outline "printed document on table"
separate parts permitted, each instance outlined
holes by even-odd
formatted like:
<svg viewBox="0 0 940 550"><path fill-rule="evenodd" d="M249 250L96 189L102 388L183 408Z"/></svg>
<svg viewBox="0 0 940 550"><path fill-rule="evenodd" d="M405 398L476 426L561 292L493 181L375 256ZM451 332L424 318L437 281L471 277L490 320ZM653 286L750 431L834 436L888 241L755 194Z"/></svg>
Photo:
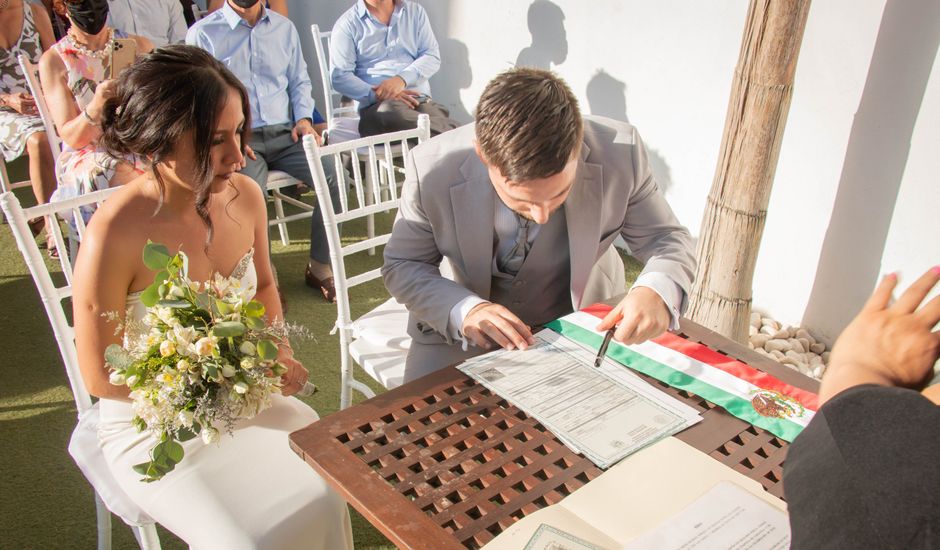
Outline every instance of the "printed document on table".
<svg viewBox="0 0 940 550"><path fill-rule="evenodd" d="M624 550L709 550L716 549L739 550L787 550L790 546L790 531L787 513L768 504L732 482L722 481L680 513L661 524L655 530L632 541L624 546Z"/></svg>
<svg viewBox="0 0 940 550"><path fill-rule="evenodd" d="M594 356L588 350L552 331L546 330L535 335L536 344L523 351L502 350L467 360L457 368L539 421L574 451L582 454L601 468L607 468L637 450L699 422L701 418L694 409L648 384L626 368L612 361L607 361L599 368L593 367Z"/></svg>

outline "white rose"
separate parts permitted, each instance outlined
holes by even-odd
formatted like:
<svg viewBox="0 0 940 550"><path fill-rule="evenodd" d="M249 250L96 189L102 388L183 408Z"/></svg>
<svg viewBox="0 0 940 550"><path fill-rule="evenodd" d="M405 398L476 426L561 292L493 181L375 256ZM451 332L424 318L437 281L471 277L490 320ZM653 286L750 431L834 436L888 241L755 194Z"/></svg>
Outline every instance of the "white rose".
<svg viewBox="0 0 940 550"><path fill-rule="evenodd" d="M239 347L240 352L244 355L252 357L256 354L256 346L251 342L247 341L243 341Z"/></svg>
<svg viewBox="0 0 940 550"><path fill-rule="evenodd" d="M231 378L236 374L236 370L233 366L229 364L225 364L221 369L222 375L226 378Z"/></svg>
<svg viewBox="0 0 940 550"><path fill-rule="evenodd" d="M193 425L194 416L192 411L186 410L181 410L178 416L179 423L184 426L188 428Z"/></svg>
<svg viewBox="0 0 940 550"><path fill-rule="evenodd" d="M248 357L244 357L240 363L241 368L247 370L254 368L255 362L253 358Z"/></svg>
<svg viewBox="0 0 940 550"><path fill-rule="evenodd" d="M109 377L109 382L113 385L117 385L119 386L125 384L125 379L124 374L116 371L112 371Z"/></svg>
<svg viewBox="0 0 940 550"><path fill-rule="evenodd" d="M176 347L175 343L169 340L164 340L160 345L160 353L162 357L168 357L172 355L176 352Z"/></svg>
<svg viewBox="0 0 940 550"><path fill-rule="evenodd" d="M185 359L180 359L176 365L177 370L181 372L188 372L192 369L192 365Z"/></svg>
<svg viewBox="0 0 940 550"><path fill-rule="evenodd" d="M201 438L206 445L218 442L220 438L220 434L218 430L210 426L205 426L201 431Z"/></svg>
<svg viewBox="0 0 940 550"><path fill-rule="evenodd" d="M239 394L243 395L247 393L249 389L248 384L244 382L237 382L232 388Z"/></svg>
<svg viewBox="0 0 940 550"><path fill-rule="evenodd" d="M207 356L212 355L215 349L215 340L211 337L202 337L197 341L195 345L196 349L196 353L201 356Z"/></svg>
<svg viewBox="0 0 940 550"><path fill-rule="evenodd" d="M126 378L126 385L130 387L134 386L137 382L139 378L138 377L137 375L132 375Z"/></svg>
<svg viewBox="0 0 940 550"><path fill-rule="evenodd" d="M183 289L175 285L171 284L170 289L168 294L173 297L182 298L186 295Z"/></svg>

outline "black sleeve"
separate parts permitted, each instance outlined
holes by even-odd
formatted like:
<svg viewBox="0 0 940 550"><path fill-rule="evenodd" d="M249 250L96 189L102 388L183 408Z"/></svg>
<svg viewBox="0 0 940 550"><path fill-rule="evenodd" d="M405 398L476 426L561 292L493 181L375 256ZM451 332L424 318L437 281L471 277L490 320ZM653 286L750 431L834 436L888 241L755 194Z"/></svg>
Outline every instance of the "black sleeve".
<svg viewBox="0 0 940 550"><path fill-rule="evenodd" d="M789 508L793 549L816 548L940 548L940 450L940 408L913 390L867 385L847 389L825 404L801 435L790 446L784 469L784 488Z"/></svg>

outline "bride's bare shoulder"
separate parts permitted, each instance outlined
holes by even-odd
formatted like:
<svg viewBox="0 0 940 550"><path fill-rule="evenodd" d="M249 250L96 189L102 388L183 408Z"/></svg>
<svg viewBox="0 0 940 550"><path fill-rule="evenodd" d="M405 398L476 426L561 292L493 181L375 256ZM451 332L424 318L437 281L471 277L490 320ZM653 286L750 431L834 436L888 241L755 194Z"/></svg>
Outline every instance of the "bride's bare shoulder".
<svg viewBox="0 0 940 550"><path fill-rule="evenodd" d="M121 188L108 198L96 211L89 222L83 244L87 242L94 243L99 247L108 249L108 254L120 254L123 250L141 246L141 239L145 240L148 227L146 220L153 216L158 207L158 201L144 193L133 182Z"/></svg>

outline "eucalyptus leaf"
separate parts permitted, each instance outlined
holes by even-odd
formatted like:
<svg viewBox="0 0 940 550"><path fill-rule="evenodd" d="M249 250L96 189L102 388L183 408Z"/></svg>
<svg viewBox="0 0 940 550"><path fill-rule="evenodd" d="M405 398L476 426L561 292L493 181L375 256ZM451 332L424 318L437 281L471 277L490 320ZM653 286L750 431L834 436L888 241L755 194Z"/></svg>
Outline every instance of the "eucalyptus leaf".
<svg viewBox="0 0 940 550"><path fill-rule="evenodd" d="M243 323L236 321L230 321L226 322L220 322L215 325L212 330L212 334L220 338L225 338L239 336L243 335L246 331L246 327Z"/></svg>
<svg viewBox="0 0 940 550"><path fill-rule="evenodd" d="M146 267L151 270L156 271L162 270L166 268L171 259L168 249L164 245L151 242L148 242L143 249L143 261Z"/></svg>
<svg viewBox="0 0 940 550"><path fill-rule="evenodd" d="M245 317L245 324L252 330L258 331L263 330L266 326L264 320L258 317Z"/></svg>
<svg viewBox="0 0 940 550"><path fill-rule="evenodd" d="M264 315L265 311L265 306L260 302L256 300L252 300L246 304L245 303L244 310L245 314L252 317L260 317Z"/></svg>
<svg viewBox="0 0 940 550"><path fill-rule="evenodd" d="M166 300L160 300L158 303L159 306L176 309L180 309L187 308L191 306L190 302L183 300Z"/></svg>
<svg viewBox="0 0 940 550"><path fill-rule="evenodd" d="M278 351L275 343L270 340L262 340L258 342L257 347L258 356L263 360L267 361L274 360L277 356Z"/></svg>
<svg viewBox="0 0 940 550"><path fill-rule="evenodd" d="M107 363L113 367L114 369L121 370L127 369L133 362L133 357L121 346L117 344L111 344L106 348L104 356Z"/></svg>
<svg viewBox="0 0 940 550"><path fill-rule="evenodd" d="M216 299L215 304L217 309L221 315L228 315L234 312L234 308L229 304L223 301L224 300Z"/></svg>
<svg viewBox="0 0 940 550"><path fill-rule="evenodd" d="M178 431L177 436L178 441L183 442L193 439L198 436L198 432L196 430L196 426L195 422L193 428L187 428L183 427Z"/></svg>
<svg viewBox="0 0 940 550"><path fill-rule="evenodd" d="M148 308L156 305L160 299L159 290L160 284L154 283L146 288L142 293L140 297L141 303Z"/></svg>

